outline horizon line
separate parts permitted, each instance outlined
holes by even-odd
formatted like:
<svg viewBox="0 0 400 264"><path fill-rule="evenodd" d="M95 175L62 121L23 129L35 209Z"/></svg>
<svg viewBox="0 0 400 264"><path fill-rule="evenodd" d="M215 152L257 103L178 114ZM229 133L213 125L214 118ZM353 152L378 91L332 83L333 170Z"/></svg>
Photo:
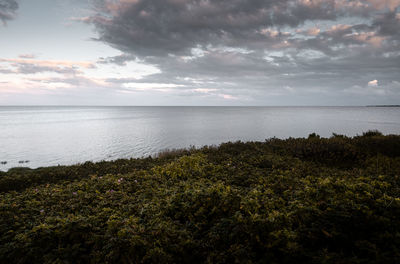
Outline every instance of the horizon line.
<svg viewBox="0 0 400 264"><path fill-rule="evenodd" d="M18 105L0 105L0 107L400 107L400 105L396 104L369 105L71 105L67 104L53 105L40 104L30 105L16 104Z"/></svg>

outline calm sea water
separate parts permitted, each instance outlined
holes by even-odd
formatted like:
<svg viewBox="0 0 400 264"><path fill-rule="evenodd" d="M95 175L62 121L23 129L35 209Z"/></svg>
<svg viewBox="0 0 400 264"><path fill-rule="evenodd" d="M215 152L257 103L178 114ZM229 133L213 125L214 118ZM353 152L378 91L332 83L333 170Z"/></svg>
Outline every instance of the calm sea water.
<svg viewBox="0 0 400 264"><path fill-rule="evenodd" d="M6 170L12 167L25 166L33 168L43 166L75 164L90 160L95 161L147 156L168 149L217 144L229 141L262 141L268 138L304 137L313 132L328 137L335 133L353 136L372 129L377 129L386 134L400 134L400 108L387 107L0 107L0 160L8 164L0 164L0 170ZM30 161L24 164L20 161Z"/></svg>

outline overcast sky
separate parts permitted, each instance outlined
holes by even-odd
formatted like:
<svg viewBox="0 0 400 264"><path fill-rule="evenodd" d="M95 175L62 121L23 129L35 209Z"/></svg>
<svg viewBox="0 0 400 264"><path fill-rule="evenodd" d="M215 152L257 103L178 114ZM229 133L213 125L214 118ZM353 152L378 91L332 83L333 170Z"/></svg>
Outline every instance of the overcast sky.
<svg viewBox="0 0 400 264"><path fill-rule="evenodd" d="M0 0L0 105L353 105L400 104L400 0L34 0Z"/></svg>

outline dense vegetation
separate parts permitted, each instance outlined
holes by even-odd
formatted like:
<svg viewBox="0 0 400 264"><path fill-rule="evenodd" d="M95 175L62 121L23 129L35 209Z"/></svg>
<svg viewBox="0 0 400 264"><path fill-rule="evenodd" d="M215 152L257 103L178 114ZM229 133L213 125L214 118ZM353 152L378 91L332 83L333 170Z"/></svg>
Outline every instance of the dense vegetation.
<svg viewBox="0 0 400 264"><path fill-rule="evenodd" d="M313 134L306 139L269 139L264 142L226 143L219 146L162 153L158 157L115 161L35 169L19 168L0 173L0 263L186 263L400 263L400 135L383 136L378 132L369 132L353 138L337 135L325 139Z"/></svg>

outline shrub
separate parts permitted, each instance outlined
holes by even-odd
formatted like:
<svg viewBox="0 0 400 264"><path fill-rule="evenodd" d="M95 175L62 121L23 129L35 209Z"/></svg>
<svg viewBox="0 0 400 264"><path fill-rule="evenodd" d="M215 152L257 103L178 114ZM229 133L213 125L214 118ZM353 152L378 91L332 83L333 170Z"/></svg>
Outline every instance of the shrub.
<svg viewBox="0 0 400 264"><path fill-rule="evenodd" d="M396 147L400 145L400 136L364 135L352 138L335 136L328 139L314 136L307 139L270 139L265 142L225 143L220 146L170 152L155 158L134 159L35 169L13 169L0 176L0 263L239 263L397 263L400 257L400 153Z"/></svg>

